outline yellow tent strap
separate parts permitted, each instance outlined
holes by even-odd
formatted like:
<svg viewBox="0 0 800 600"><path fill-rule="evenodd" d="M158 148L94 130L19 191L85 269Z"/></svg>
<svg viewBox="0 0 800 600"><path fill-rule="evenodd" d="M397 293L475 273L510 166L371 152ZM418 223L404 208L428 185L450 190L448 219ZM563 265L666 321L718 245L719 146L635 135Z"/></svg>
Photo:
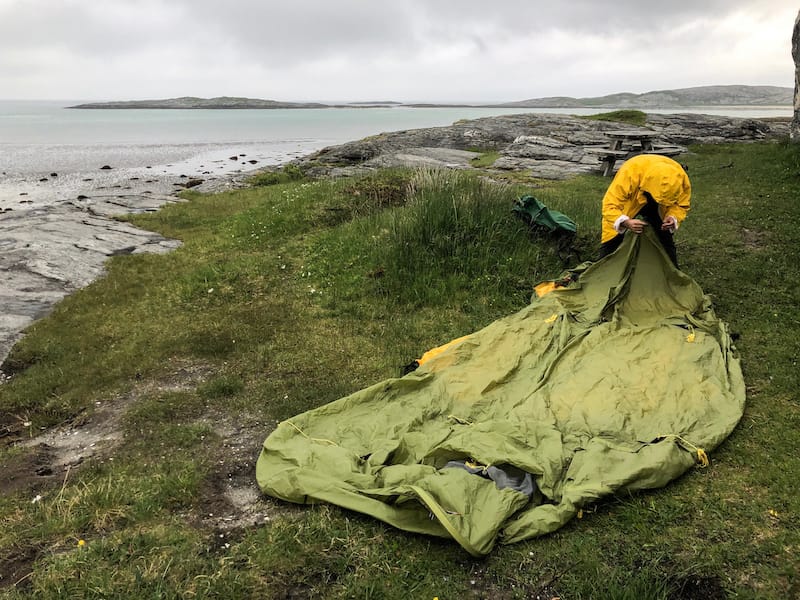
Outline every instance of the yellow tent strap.
<svg viewBox="0 0 800 600"><path fill-rule="evenodd" d="M470 554L475 557L479 557L482 555L473 546L458 530L450 521L446 512L438 503L430 493L423 489L417 486L411 485L410 487L418 496L423 503L433 514L444 528L459 545L460 545Z"/></svg>
<svg viewBox="0 0 800 600"><path fill-rule="evenodd" d="M486 474L488 470L492 465L490 464L484 465L475 461L471 458L464 461L464 464L468 467L474 469L481 469L482 473Z"/></svg>
<svg viewBox="0 0 800 600"><path fill-rule="evenodd" d="M687 440L676 434L659 435L658 437L663 439L672 438L683 448L690 451L695 454L698 465L702 468L708 467L710 463L708 456L704 449L696 446Z"/></svg>
<svg viewBox="0 0 800 600"><path fill-rule="evenodd" d="M317 438L313 438L309 436L297 426L292 422L287 420L280 424L285 423L291 425L296 431L302 435L307 439L311 441L328 444L334 446L338 446L338 444L332 441L327 439Z"/></svg>

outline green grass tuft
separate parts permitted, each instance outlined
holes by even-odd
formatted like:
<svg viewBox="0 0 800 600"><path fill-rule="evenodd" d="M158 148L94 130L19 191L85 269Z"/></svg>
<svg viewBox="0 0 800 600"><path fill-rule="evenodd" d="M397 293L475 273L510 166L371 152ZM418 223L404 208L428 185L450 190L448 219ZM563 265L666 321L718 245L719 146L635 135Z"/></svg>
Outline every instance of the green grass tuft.
<svg viewBox="0 0 800 600"><path fill-rule="evenodd" d="M499 152L495 150L489 150L481 153L481 155L475 158L471 159L470 164L475 168L487 168L491 167L500 156Z"/></svg>
<svg viewBox="0 0 800 600"><path fill-rule="evenodd" d="M250 178L249 183L254 186L267 186L296 181L304 178L304 174L301 168L294 164L287 164L279 171L268 171L260 173Z"/></svg>
<svg viewBox="0 0 800 600"><path fill-rule="evenodd" d="M646 113L638 110L618 110L605 113L585 116L583 118L590 120L609 121L624 123L639 126L644 126L646 123Z"/></svg>

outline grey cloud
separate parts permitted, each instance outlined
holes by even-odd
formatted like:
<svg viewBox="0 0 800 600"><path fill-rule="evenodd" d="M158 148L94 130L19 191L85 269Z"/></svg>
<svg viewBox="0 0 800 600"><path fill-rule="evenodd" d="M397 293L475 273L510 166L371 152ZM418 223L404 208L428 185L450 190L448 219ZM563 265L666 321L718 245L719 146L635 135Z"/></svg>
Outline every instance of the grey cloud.
<svg viewBox="0 0 800 600"><path fill-rule="evenodd" d="M728 48L714 49L704 35L715 23L744 10L755 26L772 15L792 13L785 30L774 34L787 48L796 9L789 0L674 0L666 3L637 0L505 0L491 4L483 0L403 0L396 2L361 0L294 0L287 2L251 0L0 0L0 96L14 97L13 85L22 90L38 77L37 93L49 85L68 85L79 78L99 90L114 77L123 96L154 96L192 81L192 88L232 94L231 82L241 81L241 88L283 98L301 99L359 97L362 89L369 95L456 99L456 94L510 99L552 94L592 95L599 85L615 86L598 92L645 91L653 86L676 87L716 82L713 61L703 53L724 55ZM728 83L775 83L782 65L759 69L737 65L720 75L749 77ZM105 73L76 72L87 67L108 67ZM652 77L653 68L670 77ZM769 75L774 81L755 80ZM787 82L792 78L787 64Z"/></svg>
<svg viewBox="0 0 800 600"><path fill-rule="evenodd" d="M464 19L497 23L504 29L520 32L556 27L562 30L588 32L618 32L632 29L657 31L674 27L680 23L706 18L717 19L740 10L767 14L787 5L786 0L763 0L757 4L749 0L673 0L669 2L658 2L635 0L572 0L568 2L507 0L494 6L495 10L488 10L484 0L460 0L456 2L416 2L421 10L425 11L431 20L449 19L457 21Z"/></svg>
<svg viewBox="0 0 800 600"><path fill-rule="evenodd" d="M490 5L483 0L405 0L401 2L369 2L362 0L299 0L277 3L254 0L112 0L90 4L76 0L54 3L33 0L12 2L5 12L0 8L0 35L5 46L22 48L48 44L80 54L96 55L134 52L170 37L189 38L189 43L234 48L244 57L270 66L290 65L307 60L332 57L372 59L380 57L412 57L430 48L466 40L474 44L476 51L485 53L493 44L515 38L527 39L551 30L594 36L618 36L628 32L651 33L656 40L662 32L702 19L716 19L741 9L764 14L786 4L785 0L762 0L756 5L750 0L676 0L656 3L633 0L598 1L580 0L567 2L508 0ZM110 16L123 9L125 18L114 21Z"/></svg>
<svg viewBox="0 0 800 600"><path fill-rule="evenodd" d="M77 55L98 56L111 56L121 53L137 51L150 45L158 45L175 35L177 23L170 19L168 11L163 11L160 3L148 2L113 2L91 4L74 1L61 3L17 2L4 9L0 8L0 44L12 50L35 47L58 48ZM119 16L114 8L124 8L126 14ZM150 11L153 6L159 10Z"/></svg>
<svg viewBox="0 0 800 600"><path fill-rule="evenodd" d="M612 34L633 29L656 32L699 19L717 19L742 9L758 14L767 14L787 5L786 0L762 0L757 4L749 0L673 0L669 2L644 2L637 0L574 0L569 2L508 0L489 6L485 0L405 0L401 2L369 2L362 0L299 0L277 3L260 0L107 0L101 3L89 3L76 0L53 2L17 0L0 6L0 30L5 44L44 43L51 39L78 49L129 48L163 35L184 36L193 32L212 36L209 43L225 39L249 48L261 48L300 55L313 55L340 47L358 48L380 47L402 51L417 44L432 31L446 37L456 37L490 29L501 30L507 35L533 35L545 29L601 34L605 32ZM101 18L123 8L129 16L117 22Z"/></svg>
<svg viewBox="0 0 800 600"><path fill-rule="evenodd" d="M338 2L314 2L306 0L276 5L257 2L229 2L223 7L215 0L201 0L184 3L186 19L214 40L225 40L237 47L250 58L270 65L293 64L307 59L334 58L338 56L368 59L403 52L411 52L420 41L415 35L408 9L404 3L381 4L354 0Z"/></svg>
<svg viewBox="0 0 800 600"><path fill-rule="evenodd" d="M169 5L183 7L187 26L203 32L212 42L225 40L251 59L270 66L295 64L326 57L368 61L380 58L413 59L436 48L459 43L471 43L476 53L486 53L496 45L516 39L527 40L555 30L576 36L574 43L580 44L583 36L612 38L630 34L649 36L654 44L663 39L665 34L695 23L718 20L739 10L746 10L755 15L766 15L786 5L787 0L763 0L756 5L750 0L676 0L656 3L633 0L598 1L582 0L568 2L508 0L490 5L484 0L405 0L401 2L366 2L362 0L321 1L303 0L278 4L242 0L221 4L216 0L175 0Z"/></svg>

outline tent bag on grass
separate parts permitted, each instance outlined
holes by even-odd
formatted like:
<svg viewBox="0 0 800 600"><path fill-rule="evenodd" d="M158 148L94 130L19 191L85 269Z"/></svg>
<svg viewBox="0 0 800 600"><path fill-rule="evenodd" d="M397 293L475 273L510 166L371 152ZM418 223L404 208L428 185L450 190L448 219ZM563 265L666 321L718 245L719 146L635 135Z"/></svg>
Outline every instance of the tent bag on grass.
<svg viewBox="0 0 800 600"><path fill-rule="evenodd" d="M533 300L527 307L433 353L412 374L384 381L281 423L265 441L255 472L264 493L296 503L328 502L375 517L404 530L452 538L473 556L487 555L497 542L511 543L553 532L574 517L580 509L610 494L663 486L700 462L731 432L743 414L745 390L739 362L727 331L696 282L672 265L652 232L628 236L616 253L587 267L574 282Z"/></svg>
<svg viewBox="0 0 800 600"><path fill-rule="evenodd" d="M547 208L543 203L531 195L526 195L519 198L511 209L526 220L529 224L543 228L550 233L569 234L574 235L577 231L577 227L574 221L564 214L558 211Z"/></svg>

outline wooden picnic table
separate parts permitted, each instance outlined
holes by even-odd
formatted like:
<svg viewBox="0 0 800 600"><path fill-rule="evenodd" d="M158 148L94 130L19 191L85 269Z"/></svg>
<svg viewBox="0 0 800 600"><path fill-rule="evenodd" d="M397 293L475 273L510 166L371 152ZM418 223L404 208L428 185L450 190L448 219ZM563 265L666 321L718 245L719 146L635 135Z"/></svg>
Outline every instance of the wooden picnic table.
<svg viewBox="0 0 800 600"><path fill-rule="evenodd" d="M655 131L642 129L630 129L626 130L615 130L602 132L610 140L609 147L589 147L584 150L596 154L603 164L603 176L610 176L613 172L614 167L617 160L623 160L642 153L651 153L672 156L679 154L684 149L674 146L670 146L658 148L654 146L654 139L658 137L659 133Z"/></svg>
<svg viewBox="0 0 800 600"><path fill-rule="evenodd" d="M621 149L626 146L637 147L641 152L645 152L653 150L653 139L658 135L657 132L646 130L617 130L613 131L607 131L603 133L611 140L611 149L616 150Z"/></svg>

